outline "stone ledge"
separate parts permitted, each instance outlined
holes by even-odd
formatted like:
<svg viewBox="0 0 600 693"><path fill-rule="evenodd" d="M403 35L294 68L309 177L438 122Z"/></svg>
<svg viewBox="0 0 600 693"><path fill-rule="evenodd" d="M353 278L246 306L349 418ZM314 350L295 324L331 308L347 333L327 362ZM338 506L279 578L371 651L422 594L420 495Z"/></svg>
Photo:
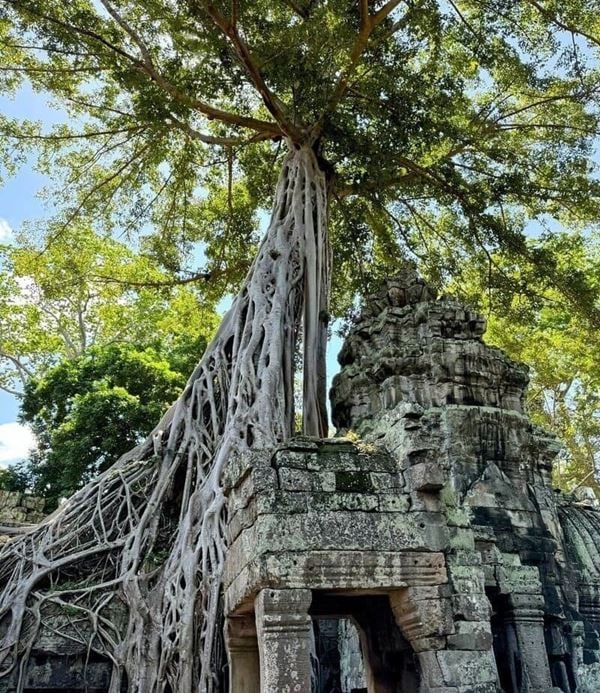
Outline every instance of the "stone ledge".
<svg viewBox="0 0 600 693"><path fill-rule="evenodd" d="M287 551L279 553L266 553L254 558L237 572L228 559L225 569L226 613L232 613L250 603L257 592L265 587L302 588L378 593L387 593L396 589L412 586L433 586L446 583L447 579L444 556L439 552L315 551L298 552Z"/></svg>

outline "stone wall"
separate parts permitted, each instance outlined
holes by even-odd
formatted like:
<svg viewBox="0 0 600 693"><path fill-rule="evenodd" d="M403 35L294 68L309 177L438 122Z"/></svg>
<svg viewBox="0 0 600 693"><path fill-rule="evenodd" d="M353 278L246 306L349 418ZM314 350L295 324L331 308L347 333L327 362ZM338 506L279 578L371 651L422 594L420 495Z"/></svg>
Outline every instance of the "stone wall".
<svg viewBox="0 0 600 693"><path fill-rule="evenodd" d="M4 527L14 527L26 524L34 524L42 520L44 516L44 499L18 492L12 492L0 490L0 535Z"/></svg>

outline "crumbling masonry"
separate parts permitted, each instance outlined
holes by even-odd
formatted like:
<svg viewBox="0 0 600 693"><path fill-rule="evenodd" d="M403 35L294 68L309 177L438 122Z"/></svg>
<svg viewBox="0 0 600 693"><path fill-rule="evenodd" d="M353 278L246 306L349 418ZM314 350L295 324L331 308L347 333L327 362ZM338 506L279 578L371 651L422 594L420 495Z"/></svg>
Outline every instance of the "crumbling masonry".
<svg viewBox="0 0 600 693"><path fill-rule="evenodd" d="M229 504L224 606L229 689L233 693L349 693L353 690L374 693L600 692L600 513L593 498L569 498L551 489L551 469L558 447L553 438L530 422L522 409L528 370L482 342L484 319L454 300L437 297L415 274L408 271L370 299L340 353L341 373L335 378L331 396L334 423L343 437L325 440L293 439L275 450L256 451L230 461L225 481ZM46 630L33 659L25 691L84 690L83 653L52 639ZM88 664L88 690L106 691L110 665L94 660Z"/></svg>
<svg viewBox="0 0 600 693"><path fill-rule="evenodd" d="M421 691L430 693L600 691L600 515L593 502L569 499L551 489L552 462L559 449L553 438L530 422L522 409L528 370L482 342L485 320L455 300L437 297L410 271L370 299L340 353L341 372L335 379L331 394L334 424L349 437L320 441L294 440L274 452L256 453L233 464L228 471L230 548L226 580L226 607L232 691L310 691L312 619L351 618L358 628L365 669L364 690L377 693ZM342 690L343 666L331 679L329 690Z"/></svg>

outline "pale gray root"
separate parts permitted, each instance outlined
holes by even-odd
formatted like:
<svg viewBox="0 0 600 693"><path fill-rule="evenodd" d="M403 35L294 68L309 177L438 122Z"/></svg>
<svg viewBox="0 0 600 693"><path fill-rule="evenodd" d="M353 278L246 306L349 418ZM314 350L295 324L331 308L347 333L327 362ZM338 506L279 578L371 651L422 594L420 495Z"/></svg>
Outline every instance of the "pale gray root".
<svg viewBox="0 0 600 693"><path fill-rule="evenodd" d="M124 672L131 692L178 691L216 691L218 672L214 670L215 648L219 640L221 583L226 547L226 500L222 488L222 473L232 454L245 449L270 447L291 435L293 423L293 356L303 317L306 432L322 434L324 418L322 365L316 363L323 355L329 280L326 181L311 148L290 149L279 180L270 225L244 286L182 394L144 444L122 457L111 469L77 493L35 530L6 544L0 555L0 623L3 627L0 645L0 665L5 675L17 666L23 673L44 612L64 609L71 627L59 629L62 636L76 640L84 632L87 646L107 656L114 662L111 693L119 692ZM125 606L126 620L122 625L110 618L115 605Z"/></svg>

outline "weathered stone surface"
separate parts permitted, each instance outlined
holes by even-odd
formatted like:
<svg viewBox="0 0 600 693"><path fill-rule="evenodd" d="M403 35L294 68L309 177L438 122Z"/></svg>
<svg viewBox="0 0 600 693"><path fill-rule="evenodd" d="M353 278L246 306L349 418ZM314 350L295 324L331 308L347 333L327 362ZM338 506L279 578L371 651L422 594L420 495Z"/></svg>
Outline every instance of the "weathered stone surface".
<svg viewBox="0 0 600 693"><path fill-rule="evenodd" d="M310 590L302 589L263 589L258 593L255 604L257 637L260 660L260 679L261 691L271 693L304 693L311 690L311 666L312 632L311 620L308 612L312 597Z"/></svg>
<svg viewBox="0 0 600 693"><path fill-rule="evenodd" d="M12 492L0 490L0 543L7 541L10 537L24 529L41 521L44 517L44 507L45 503L44 499L17 492Z"/></svg>

